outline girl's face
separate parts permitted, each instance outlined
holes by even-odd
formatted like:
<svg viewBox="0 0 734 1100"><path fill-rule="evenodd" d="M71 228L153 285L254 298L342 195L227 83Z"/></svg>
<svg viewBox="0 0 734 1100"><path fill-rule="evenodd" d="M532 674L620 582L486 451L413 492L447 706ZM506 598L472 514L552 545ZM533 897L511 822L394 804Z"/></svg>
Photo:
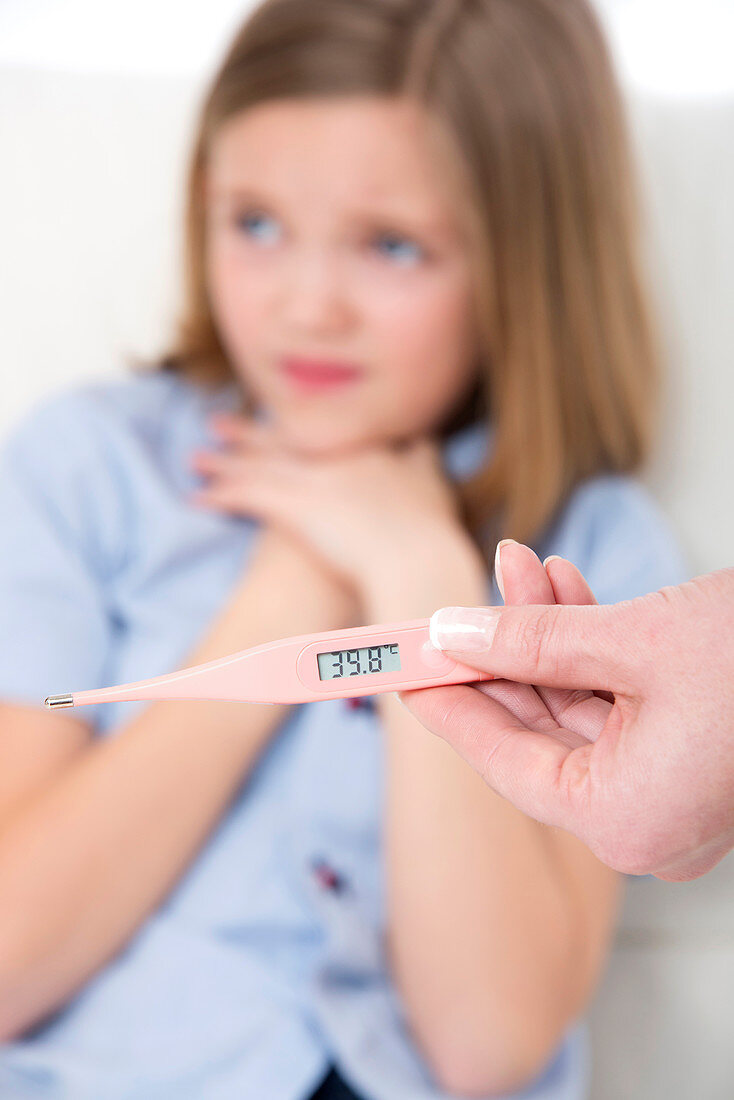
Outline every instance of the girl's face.
<svg viewBox="0 0 734 1100"><path fill-rule="evenodd" d="M219 334L237 375L294 449L313 455L368 445L393 442L435 429L472 386L477 356L468 242L460 224L462 197L442 174L423 108L405 101L374 96L272 101L242 112L220 128L210 151L206 184L208 289Z"/></svg>

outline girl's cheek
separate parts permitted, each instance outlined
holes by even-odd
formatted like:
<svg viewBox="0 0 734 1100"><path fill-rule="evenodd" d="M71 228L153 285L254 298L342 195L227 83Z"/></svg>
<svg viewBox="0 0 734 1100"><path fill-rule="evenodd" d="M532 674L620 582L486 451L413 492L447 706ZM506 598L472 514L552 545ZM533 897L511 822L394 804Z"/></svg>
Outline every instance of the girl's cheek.
<svg viewBox="0 0 734 1100"><path fill-rule="evenodd" d="M374 317L375 330L379 330L379 344L383 351L381 362L385 370L385 382L389 385L394 400L404 413L428 424L434 422L448 404L452 404L467 385L476 361L476 351L470 288L467 282L459 280L427 281L422 286L414 285L409 293L386 295Z"/></svg>
<svg viewBox="0 0 734 1100"><path fill-rule="evenodd" d="M209 272L209 288L219 313L225 316L229 326L247 327L267 310L268 303L272 297L274 287L277 283L277 276L272 263L253 262L250 258L242 256L233 246L225 246L212 254Z"/></svg>
<svg viewBox="0 0 734 1100"><path fill-rule="evenodd" d="M469 291L467 286L431 280L414 280L410 285L388 288L384 285L375 289L370 314L376 329L381 331L389 346L401 345L406 349L411 348L414 355L445 355L446 351L465 342L471 315Z"/></svg>

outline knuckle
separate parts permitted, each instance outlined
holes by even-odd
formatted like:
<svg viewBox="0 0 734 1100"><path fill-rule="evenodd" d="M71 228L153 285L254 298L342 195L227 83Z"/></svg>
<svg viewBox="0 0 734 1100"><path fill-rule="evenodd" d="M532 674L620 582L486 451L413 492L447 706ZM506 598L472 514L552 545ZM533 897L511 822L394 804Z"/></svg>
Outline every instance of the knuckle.
<svg viewBox="0 0 734 1100"><path fill-rule="evenodd" d="M543 659L552 662L561 627L554 607L550 606L539 610L529 618L522 620L513 643L516 649L527 664L533 667L537 667Z"/></svg>

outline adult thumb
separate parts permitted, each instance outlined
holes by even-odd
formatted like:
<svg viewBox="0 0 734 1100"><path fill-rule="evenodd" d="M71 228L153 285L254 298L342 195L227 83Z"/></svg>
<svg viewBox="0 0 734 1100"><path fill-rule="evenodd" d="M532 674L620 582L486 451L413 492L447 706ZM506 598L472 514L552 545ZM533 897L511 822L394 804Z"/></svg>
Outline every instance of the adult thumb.
<svg viewBox="0 0 734 1100"><path fill-rule="evenodd" d="M535 605L499 607L444 607L435 612L430 621L430 633L432 644L468 666L500 678L551 687L622 692L634 686L636 664L629 643L639 617L638 600L622 605L583 606Z"/></svg>

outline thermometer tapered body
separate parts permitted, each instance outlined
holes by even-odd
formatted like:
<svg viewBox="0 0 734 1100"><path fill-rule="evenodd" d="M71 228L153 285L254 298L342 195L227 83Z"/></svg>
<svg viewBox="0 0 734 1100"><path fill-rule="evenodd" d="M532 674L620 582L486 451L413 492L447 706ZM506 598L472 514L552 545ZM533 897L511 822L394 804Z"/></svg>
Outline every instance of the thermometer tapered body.
<svg viewBox="0 0 734 1100"><path fill-rule="evenodd" d="M375 625L296 636L265 643L220 658L154 678L125 684L46 697L45 703L50 709L124 701L157 700L175 701L180 700L244 701L252 703L293 704L492 679L490 675L460 664L433 646L429 634L429 618L388 624Z"/></svg>

